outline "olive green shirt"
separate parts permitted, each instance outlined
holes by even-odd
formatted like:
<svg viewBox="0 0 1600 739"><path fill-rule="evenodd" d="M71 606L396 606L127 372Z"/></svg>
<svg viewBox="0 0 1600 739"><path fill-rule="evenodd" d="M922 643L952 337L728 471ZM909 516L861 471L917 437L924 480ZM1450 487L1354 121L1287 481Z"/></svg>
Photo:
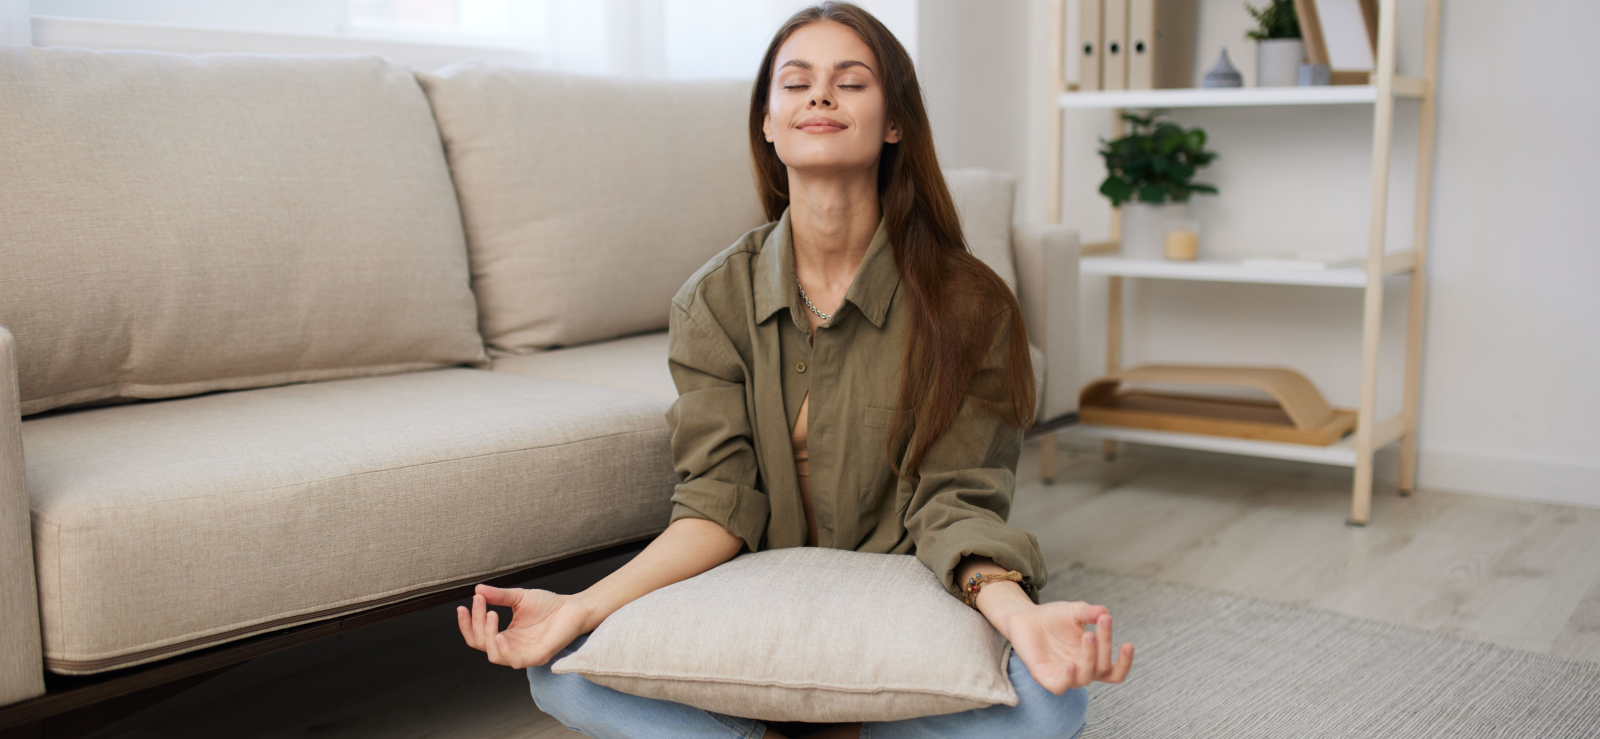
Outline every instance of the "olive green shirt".
<svg viewBox="0 0 1600 739"><path fill-rule="evenodd" d="M898 399L898 373L910 330L909 310L884 223L880 224L842 303L812 338L797 287L788 211L776 222L754 229L695 273L674 297L670 321L669 367L680 396L667 413L675 468L681 480L673 495L672 521L688 517L712 520L743 540L750 551L805 546L807 523L795 470L790 431L803 398L809 394L808 440L811 494L820 546L865 552L915 554L959 598L953 572L965 554L983 555L1025 576L1036 588L1044 585L1048 574L1035 536L1007 524L1023 433L986 408L979 398L1002 400L1008 315L997 317L995 338L951 429L928 449L917 482L904 481L893 473L886 450L889 428ZM902 466L910 447L906 438L892 451Z"/></svg>

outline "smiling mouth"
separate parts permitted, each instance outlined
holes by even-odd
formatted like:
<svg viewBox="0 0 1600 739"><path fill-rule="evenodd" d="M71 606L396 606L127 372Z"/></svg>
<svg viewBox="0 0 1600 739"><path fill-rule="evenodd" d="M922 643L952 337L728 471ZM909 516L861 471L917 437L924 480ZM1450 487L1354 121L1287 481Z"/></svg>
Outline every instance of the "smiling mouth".
<svg viewBox="0 0 1600 739"><path fill-rule="evenodd" d="M846 129L846 125L832 120L821 118L812 118L801 122L797 127L801 130L808 133L833 133L840 132Z"/></svg>

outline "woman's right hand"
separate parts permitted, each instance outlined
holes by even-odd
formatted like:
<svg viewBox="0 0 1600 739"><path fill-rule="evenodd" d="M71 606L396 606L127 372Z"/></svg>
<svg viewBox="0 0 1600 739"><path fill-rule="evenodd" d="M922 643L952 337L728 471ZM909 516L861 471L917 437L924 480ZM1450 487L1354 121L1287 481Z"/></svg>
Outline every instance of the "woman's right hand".
<svg viewBox="0 0 1600 739"><path fill-rule="evenodd" d="M471 608L457 607L458 627L470 647L486 652L491 662L516 668L544 665L580 635L595 629L617 609L650 592L704 572L734 557L745 543L714 521L697 518L682 518L673 522L640 553L578 595L562 595L538 589L502 589L479 584L476 589ZM497 614L487 609L489 605L511 607L513 615L509 627L500 633Z"/></svg>
<svg viewBox="0 0 1600 739"><path fill-rule="evenodd" d="M469 646L487 653L490 662L520 669L545 663L584 632L593 610L577 596L557 594L546 590L512 588L502 589L480 584L476 588L471 609L461 606L457 608L458 625ZM505 606L512 608L512 622L502 633L499 629L497 613L488 609L488 605Z"/></svg>

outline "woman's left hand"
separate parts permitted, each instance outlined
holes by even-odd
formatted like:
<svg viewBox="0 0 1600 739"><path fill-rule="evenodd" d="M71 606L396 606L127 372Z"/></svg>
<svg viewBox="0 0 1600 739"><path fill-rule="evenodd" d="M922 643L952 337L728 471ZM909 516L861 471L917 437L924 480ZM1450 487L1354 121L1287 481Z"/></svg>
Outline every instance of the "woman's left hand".
<svg viewBox="0 0 1600 739"><path fill-rule="evenodd" d="M1132 643L1124 643L1113 662L1112 618L1105 607L1086 603L1057 601L1035 604L1030 602L1010 607L996 625L1028 668L1035 681L1057 696L1095 681L1121 683L1131 669L1134 649ZM1096 631L1089 631L1084 627L1094 624Z"/></svg>

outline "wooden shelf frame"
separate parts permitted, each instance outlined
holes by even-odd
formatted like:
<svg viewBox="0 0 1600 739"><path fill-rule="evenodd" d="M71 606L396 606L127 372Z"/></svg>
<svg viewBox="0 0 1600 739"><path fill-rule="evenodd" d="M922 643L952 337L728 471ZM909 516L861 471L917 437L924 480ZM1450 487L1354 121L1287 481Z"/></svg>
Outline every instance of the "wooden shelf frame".
<svg viewBox="0 0 1600 739"><path fill-rule="evenodd" d="M1426 264L1435 136L1440 16L1442 0L1426 0L1422 76L1410 77L1396 74L1396 21L1398 0L1379 0L1377 55L1372 85L1354 86L1069 92L1065 82L1065 0L1052 2L1052 95L1056 103L1049 129L1049 220L1060 222L1062 186L1061 137L1065 110L1110 110L1116 137L1126 133L1121 110L1136 108L1369 104L1373 106L1369 246L1363 267L1322 271L1264 270L1217 262L1159 264L1156 260L1135 260L1116 257L1121 228L1120 209L1112 208L1110 241L1084 244L1083 274L1105 275L1108 280L1107 373L1122 370L1123 278L1178 279L1359 288L1363 290L1360 390L1356 431L1335 445L1318 447L1080 424L1067 432L1102 440L1106 454L1114 454L1119 441L1125 441L1350 466L1354 474L1350 523L1364 526L1370 520L1375 452L1393 442L1401 442L1398 488L1403 496L1415 488L1417 418L1426 298ZM1395 100L1414 99L1419 103L1415 216L1410 250L1390 253L1385 243ZM1384 276L1408 275L1409 281L1402 411L1379 421L1376 406ZM1046 435L1040 470L1047 483L1055 478L1055 437Z"/></svg>

